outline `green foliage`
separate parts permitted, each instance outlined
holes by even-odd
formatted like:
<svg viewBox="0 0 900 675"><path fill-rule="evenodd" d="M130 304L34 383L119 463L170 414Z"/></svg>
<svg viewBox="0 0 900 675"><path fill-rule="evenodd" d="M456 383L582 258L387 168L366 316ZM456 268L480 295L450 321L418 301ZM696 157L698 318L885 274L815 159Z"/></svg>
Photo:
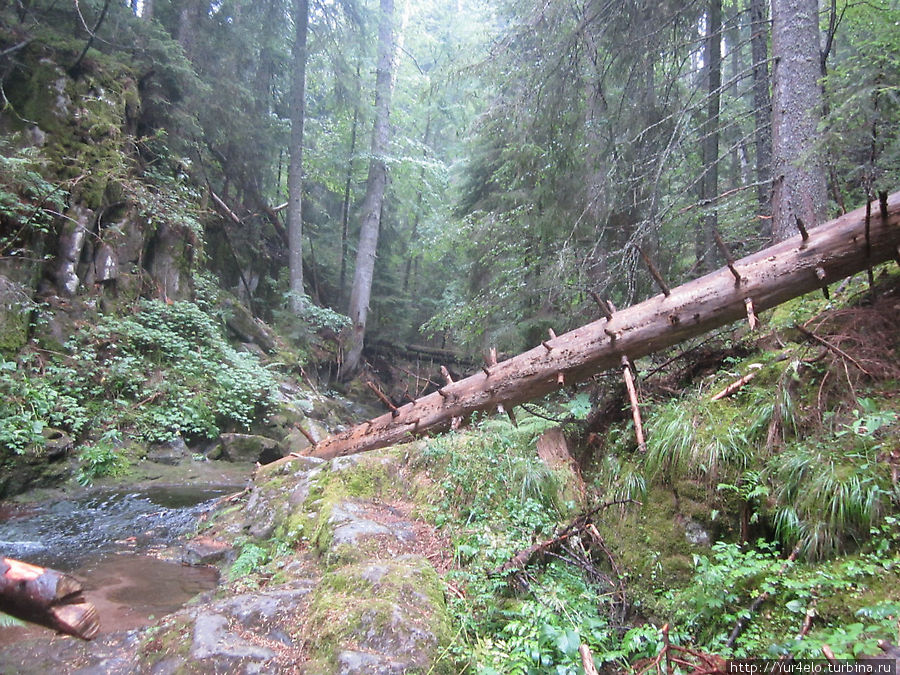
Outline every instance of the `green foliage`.
<svg viewBox="0 0 900 675"><path fill-rule="evenodd" d="M900 180L900 135L897 131L900 120L898 97L900 90L900 51L897 47L900 36L900 10L894 2L877 1L870 3L849 3L842 10L841 31L825 82L829 110L822 139L833 165L835 176L840 176L843 190L849 203L858 203L882 191L891 192Z"/></svg>
<svg viewBox="0 0 900 675"><path fill-rule="evenodd" d="M48 427L60 427L77 436L91 431L102 440L86 444L79 456L82 463L79 478L86 480L120 471L123 467L111 435L118 429L147 442L164 442L181 435L189 439L213 438L224 429L247 428L272 405L275 381L270 372L261 366L255 355L235 350L227 342L218 321L191 302L145 301L135 315L118 318L106 315L94 326L84 326L67 342L68 355L52 354L46 359L25 355L19 362L0 360L0 445L16 455L39 450L44 445L43 430Z"/></svg>
<svg viewBox="0 0 900 675"><path fill-rule="evenodd" d="M591 647L596 665L608 664L620 666L634 653L628 641L620 646L617 632L597 611L596 591L567 565L553 562L536 579L531 588L534 597L507 604L506 608L495 611L488 625L483 625L468 649L458 651L466 656L478 673L512 673L524 675L551 673L562 675L575 675L583 672L578 649L582 643ZM459 601L454 609L461 614L470 609L467 601Z"/></svg>
<svg viewBox="0 0 900 675"><path fill-rule="evenodd" d="M694 556L694 575L691 583L679 590L664 592L665 604L675 624L687 630L694 644L711 651L741 657L776 657L782 654L808 658L820 657L822 645L828 644L839 658L853 658L862 653L876 654L878 639L892 639L900 596L896 595L896 581L900 566L897 550L897 519L889 516L879 528L873 529L867 550L859 555L823 563L789 563L783 560L775 547L761 540L752 548L743 548L731 543L719 542L713 545L711 556ZM749 608L755 598L765 591L770 598L751 620L730 651L725 648L725 643L738 619L749 616ZM801 638L794 637L805 615L812 608L817 608L813 631Z"/></svg>
<svg viewBox="0 0 900 675"><path fill-rule="evenodd" d="M101 369L84 385L94 396L102 394L93 386L99 383L119 397L140 403L133 422L146 441L166 441L180 434L190 438L212 438L226 427L248 428L254 419L270 405L275 381L252 354L237 351L228 344L217 321L193 303L145 301L135 315L122 318L104 318L91 336L82 335L73 346L81 363L90 360ZM99 338L99 346L92 341Z"/></svg>
<svg viewBox="0 0 900 675"><path fill-rule="evenodd" d="M202 200L201 192L183 172L177 172L175 176L152 166L143 175L140 181L128 182L129 196L134 203L147 226L154 229L163 223L169 226L180 230L188 235L197 253L202 253L204 232L200 219L201 215L199 205ZM161 152L168 154L167 148L160 148Z"/></svg>
<svg viewBox="0 0 900 675"><path fill-rule="evenodd" d="M67 393L54 378L47 378L26 358L20 363L5 360L0 356L0 446L16 454L40 451L46 441L42 433L46 427L62 427L74 433L81 432L89 420L87 412L74 397Z"/></svg>
<svg viewBox="0 0 900 675"><path fill-rule="evenodd" d="M39 171L45 162L36 148L11 149L9 140L0 138L0 255L24 252L15 248L30 244L34 233L49 233L54 226L55 212L64 211L67 193L64 189L45 180Z"/></svg>
<svg viewBox="0 0 900 675"><path fill-rule="evenodd" d="M84 445L78 453L78 458L80 466L76 478L79 484L85 486L89 485L96 479L106 477L114 477L122 475L127 468L128 462L121 452L121 436L117 429L110 429L102 434L98 440Z"/></svg>
<svg viewBox="0 0 900 675"><path fill-rule="evenodd" d="M5 627L26 626L27 624L23 621L4 613L0 613L0 627Z"/></svg>
<svg viewBox="0 0 900 675"><path fill-rule="evenodd" d="M882 514L891 500L890 476L886 466L877 457L877 446L870 441L884 423L895 416L875 411L869 415L861 416L831 439L794 444L770 461L768 469L776 486L774 492L777 504L775 520L779 536L786 541L800 541L806 555L816 558L827 557L846 548L850 540L860 541Z"/></svg>
<svg viewBox="0 0 900 675"><path fill-rule="evenodd" d="M649 417L647 451L644 467L649 476L661 476L671 481L683 476L702 477L711 483L716 482L720 477L733 475L747 467L752 455L752 448L742 421L743 410L726 402L689 401L684 399L675 399L657 408Z"/></svg>
<svg viewBox="0 0 900 675"><path fill-rule="evenodd" d="M231 567L229 573L229 580L234 581L251 574L259 570L263 566L269 562L271 558L269 553L265 548L253 543L245 543L242 547L240 552Z"/></svg>
<svg viewBox="0 0 900 675"><path fill-rule="evenodd" d="M517 429L508 423L499 423L500 429L492 428L492 421L486 421L480 434L440 437L431 442L423 455L425 461L437 463L441 468L441 501L435 505L435 519L440 526L453 517L468 524L483 523L503 513L516 522L509 534L525 542L536 532L546 532L553 522L553 514L560 514L565 507L561 502L561 476L547 468L528 448L527 433L521 426ZM521 521L512 517L512 513L521 516Z"/></svg>
<svg viewBox="0 0 900 675"><path fill-rule="evenodd" d="M451 582L465 588L465 597L451 597L448 602L458 633L449 653L463 672L496 673L582 673L577 647L584 642L591 646L598 665L606 662L621 666L636 651L620 645L620 631L610 623L608 600L598 599L598 588L584 578L579 568L556 561L529 572L528 592L523 596L512 594L514 583L491 573L536 539L550 538L560 522L570 514L574 503L566 503L562 475L549 471L534 455L534 439L539 431L528 431L491 419L480 424L476 433L450 434L430 440L419 461L427 467L438 490L431 502L431 518L453 538L454 555L460 567L447 574Z"/></svg>

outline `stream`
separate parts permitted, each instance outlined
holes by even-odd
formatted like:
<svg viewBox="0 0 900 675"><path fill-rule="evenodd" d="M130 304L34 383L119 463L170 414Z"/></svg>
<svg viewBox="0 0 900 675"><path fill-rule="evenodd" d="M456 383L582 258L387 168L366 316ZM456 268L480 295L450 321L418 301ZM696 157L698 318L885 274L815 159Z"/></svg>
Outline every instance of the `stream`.
<svg viewBox="0 0 900 675"><path fill-rule="evenodd" d="M154 487L138 490L114 490L92 491L80 496L46 503L0 504L0 554L70 573L84 583L86 599L96 606L101 618L101 632L124 630L148 625L153 619L176 610L198 593L214 588L218 582L218 572L214 568L184 566L179 559L167 559L166 552L177 539L194 528L199 517L211 508L218 498L236 491L234 486L204 486L194 487ZM48 629L32 625L0 627L0 649L30 638L55 635Z"/></svg>

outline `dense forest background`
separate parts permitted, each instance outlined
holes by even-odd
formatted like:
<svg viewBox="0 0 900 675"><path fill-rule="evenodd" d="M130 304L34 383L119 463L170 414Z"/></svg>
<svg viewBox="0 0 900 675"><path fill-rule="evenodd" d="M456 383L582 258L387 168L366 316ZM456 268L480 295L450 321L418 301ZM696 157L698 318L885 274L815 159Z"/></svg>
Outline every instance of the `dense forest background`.
<svg viewBox="0 0 900 675"><path fill-rule="evenodd" d="M836 3L822 8L813 40L821 108L800 111L813 123L814 138L798 144L772 124L771 84L779 59L802 49L803 31L791 25L781 43L771 40L769 11L763 2L596 3L383 2L156 2L4 2L7 40L3 58L8 193L34 191L32 208L52 220L42 199L84 203L101 212L135 196L134 181L201 194L200 210L190 215L203 230L210 268L267 321L283 308L325 307L360 320L354 270L371 260L368 338L455 345L476 353L492 346L508 352L534 345L550 325L559 332L580 323L591 313L591 290L622 306L649 295L653 285L637 251L644 250L673 284L723 263L715 232L736 256L760 248L773 236L772 200L785 169L807 164L821 174L806 192L819 195L818 218L832 216L897 183L897 6L893 3ZM20 148L46 104L24 90L49 27L70 33L68 75L85 80L109 58L126 66L141 105L126 110L128 138L113 139L119 162L102 156L111 139L89 128L98 162L83 176L58 171L63 148ZM20 227L4 227L3 262L28 254L27 234L40 220L20 213ZM54 193L29 185L13 168L41 164ZM372 194L377 175L382 175L382 200ZM107 188L118 180L125 194ZM809 12L799 5L783 12Z"/></svg>

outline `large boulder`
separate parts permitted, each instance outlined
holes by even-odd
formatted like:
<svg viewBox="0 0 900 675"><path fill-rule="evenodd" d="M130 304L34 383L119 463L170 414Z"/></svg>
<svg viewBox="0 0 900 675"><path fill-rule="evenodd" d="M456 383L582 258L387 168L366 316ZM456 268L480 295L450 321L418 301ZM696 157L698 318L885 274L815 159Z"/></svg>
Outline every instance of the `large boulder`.
<svg viewBox="0 0 900 675"><path fill-rule="evenodd" d="M241 462L267 464L285 455L278 441L267 437L252 434L230 433L222 433L219 438L217 443L207 455L210 459L219 459L232 462Z"/></svg>
<svg viewBox="0 0 900 675"><path fill-rule="evenodd" d="M276 341L273 333L263 322L253 316L244 305L234 299L225 298L222 303L225 309L225 319L226 327L242 342L257 344L265 353L275 351Z"/></svg>

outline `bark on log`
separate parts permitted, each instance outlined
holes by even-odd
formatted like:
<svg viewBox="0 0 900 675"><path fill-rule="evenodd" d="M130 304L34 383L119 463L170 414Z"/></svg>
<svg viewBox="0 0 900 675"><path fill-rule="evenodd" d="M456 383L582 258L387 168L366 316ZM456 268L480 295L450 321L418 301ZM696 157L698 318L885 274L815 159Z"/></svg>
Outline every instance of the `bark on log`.
<svg viewBox="0 0 900 675"><path fill-rule="evenodd" d="M3 557L0 561L0 610L12 616L87 640L91 639L98 633L100 624L98 615L93 605L85 601L82 595L82 584L72 577L59 571L40 567L16 560Z"/></svg>
<svg viewBox="0 0 900 675"><path fill-rule="evenodd" d="M866 241L866 210L865 206L811 230L805 240L798 235L733 263L741 277L740 284L726 267L671 290L668 296L662 294L562 335L490 368L490 375L481 371L399 408L396 414L386 414L321 441L307 453L325 459L386 447L417 436L446 429L454 418L466 417L477 411L495 412L500 404L507 409L558 389L561 374L569 385L617 365L624 355L633 360L745 317L747 298L759 312L821 287L816 268L823 268L829 280L837 280L893 258L900 243L900 191L889 197L885 218L871 219L868 247Z"/></svg>

